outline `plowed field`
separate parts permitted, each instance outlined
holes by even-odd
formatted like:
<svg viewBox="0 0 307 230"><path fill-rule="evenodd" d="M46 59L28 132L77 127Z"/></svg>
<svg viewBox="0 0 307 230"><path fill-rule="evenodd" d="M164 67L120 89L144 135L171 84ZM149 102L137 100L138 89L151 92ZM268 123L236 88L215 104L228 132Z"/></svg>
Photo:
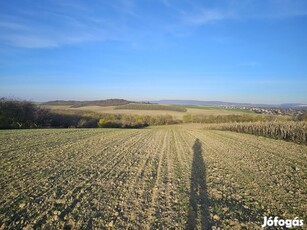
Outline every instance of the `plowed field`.
<svg viewBox="0 0 307 230"><path fill-rule="evenodd" d="M216 227L238 229L258 229L263 222L263 216L278 216L284 219L293 219L297 217L306 220L307 180L307 146L245 134L222 131L214 131L175 126L165 126L138 130L108 129L14 130L0 132L0 228L7 229L32 228L55 229L103 229L107 228L122 229L208 229Z"/></svg>

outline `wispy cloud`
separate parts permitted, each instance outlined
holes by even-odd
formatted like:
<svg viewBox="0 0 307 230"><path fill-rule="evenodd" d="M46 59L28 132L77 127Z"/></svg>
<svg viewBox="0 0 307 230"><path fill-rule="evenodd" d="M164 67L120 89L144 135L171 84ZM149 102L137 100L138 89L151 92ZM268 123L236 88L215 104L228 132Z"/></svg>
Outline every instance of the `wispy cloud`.
<svg viewBox="0 0 307 230"><path fill-rule="evenodd" d="M1 29L16 30L26 30L30 29L28 27L18 23L7 21L0 21L0 29L3 30Z"/></svg>
<svg viewBox="0 0 307 230"><path fill-rule="evenodd" d="M307 5L305 0L298 0L294 1L288 0L252 0L248 1L242 0L231 0L226 3L207 6L204 3L196 5L190 4L188 8L183 9L175 8L180 13L183 20L185 22L189 25L198 26L225 20L240 20L275 19L280 19L303 16L307 16ZM161 0L166 3L163 5L170 7L174 7L170 2L166 0Z"/></svg>
<svg viewBox="0 0 307 230"><path fill-rule="evenodd" d="M136 9L136 5L135 1L129 0L120 0L113 3L111 4L114 9L120 13L127 14L125 15L137 16Z"/></svg>
<svg viewBox="0 0 307 230"><path fill-rule="evenodd" d="M1 36L0 39L4 40L7 44L12 45L17 47L30 48L40 48L53 47L57 47L59 46L58 41L53 40L37 36L32 36L20 35L17 34L13 35Z"/></svg>
<svg viewBox="0 0 307 230"><path fill-rule="evenodd" d="M307 5L305 0L270 0L266 2L267 6L265 11L264 9L262 13L259 9L257 13L258 13L260 17L277 18L285 18L302 16L306 16L307 14Z"/></svg>
<svg viewBox="0 0 307 230"><path fill-rule="evenodd" d="M30 8L20 9L13 9L13 12L11 16L0 12L0 43L11 46L27 48L43 48L58 47L64 45L92 41L120 40L124 37L121 31L122 25L122 21L111 14L99 15L94 11L98 9L94 9L75 2L59 2L49 10L45 5L45 9L39 6L34 6ZM131 6L124 5L125 11ZM128 4L126 0L124 1Z"/></svg>
<svg viewBox="0 0 307 230"><path fill-rule="evenodd" d="M229 15L218 10L210 9L205 9L205 8L201 10L200 11L199 13L187 14L185 17L185 21L192 25L201 25L210 23L225 19L229 17Z"/></svg>
<svg viewBox="0 0 307 230"><path fill-rule="evenodd" d="M66 23L62 28L58 28L54 26L37 25L30 27L30 25L25 25L8 22L3 22L6 26L6 28L0 26L2 32L0 35L0 43L12 46L28 48L41 48L56 47L67 44L78 43L87 41L102 40L107 40L111 38L111 34L106 35L106 33L98 27L93 28L89 29L85 25L73 23Z"/></svg>
<svg viewBox="0 0 307 230"><path fill-rule="evenodd" d="M176 37L188 36L194 32L195 27L209 24L218 23L228 20L242 20L280 18L294 17L307 15L307 7L306 0L230 0L221 4L221 1L201 2L202 1L161 0L156 4L154 11L149 11L150 7L142 1L125 0L96 2L94 1L87 5L84 1L78 1L68 0L62 1L59 0L55 1L47 1L43 4L35 3L31 6L25 3L22 7L17 7L13 3L10 7L9 11L0 9L0 43L12 46L30 48L38 48L59 47L63 45L93 41L124 40L132 44L144 43L155 38L163 40L164 36L170 34Z"/></svg>

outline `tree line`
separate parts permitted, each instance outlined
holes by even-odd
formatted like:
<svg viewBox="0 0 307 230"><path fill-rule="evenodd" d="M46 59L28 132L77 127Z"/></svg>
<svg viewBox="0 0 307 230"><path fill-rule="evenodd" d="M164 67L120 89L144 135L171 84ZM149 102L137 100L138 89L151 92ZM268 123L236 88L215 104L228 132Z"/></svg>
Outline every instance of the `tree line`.
<svg viewBox="0 0 307 230"><path fill-rule="evenodd" d="M109 114L83 113L84 112L69 114L61 113L57 113L48 109L41 107L28 101L10 100L12 99L0 98L0 129L9 129L32 128L95 128L99 127L108 128L139 128L146 127L150 125L164 125L181 123L181 121L175 119L170 115L162 115L154 116L142 115Z"/></svg>
<svg viewBox="0 0 307 230"><path fill-rule="evenodd" d="M0 100L0 128L3 129L31 128L41 128L45 127L52 128L52 127L57 128L80 127L97 127L97 120L94 118L86 116L82 116L75 114L60 114L52 112L48 109L42 108L28 101L21 101L2 98Z"/></svg>
<svg viewBox="0 0 307 230"><path fill-rule="evenodd" d="M101 114L85 111L56 111L43 108L31 102L1 98L0 101L0 129L36 128L95 128L99 127L106 128L141 128L154 125L164 125L184 123L213 123L217 124L222 123L235 123L258 122L268 122L279 121L284 122L289 120L302 121L306 120L306 114L293 118L288 118L276 116L264 115L252 115L248 114L238 115L213 115L191 114L186 114L183 116L183 120L179 120L170 115L158 115L154 116L150 115L139 115L117 114Z"/></svg>
<svg viewBox="0 0 307 230"><path fill-rule="evenodd" d="M117 114L102 114L100 115L99 124L98 122L99 127L112 128L138 128L156 125L163 125L178 124L183 122L180 120L174 119L174 117L170 115L158 115L154 116L144 115L137 115Z"/></svg>

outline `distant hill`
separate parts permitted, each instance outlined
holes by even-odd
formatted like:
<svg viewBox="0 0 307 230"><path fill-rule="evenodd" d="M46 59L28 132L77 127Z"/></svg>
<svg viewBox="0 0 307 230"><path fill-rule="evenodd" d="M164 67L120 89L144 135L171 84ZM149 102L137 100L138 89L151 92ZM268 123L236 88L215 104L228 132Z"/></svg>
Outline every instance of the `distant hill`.
<svg viewBox="0 0 307 230"><path fill-rule="evenodd" d="M189 100L161 100L157 101L151 101L151 103L165 104L180 105L193 105L212 106L228 106L243 107L241 106L250 107L255 107L274 108L298 108L307 107L307 105L306 104L298 103L294 103L274 104L263 104L243 103L230 102L216 101L207 101Z"/></svg>
<svg viewBox="0 0 307 230"><path fill-rule="evenodd" d="M255 105L250 103L239 103L233 102L215 101L209 101L191 100L161 100L159 101L150 101L153 103L165 104L184 105L193 105L212 106L249 106L247 107L254 106L261 106L259 105L265 106L269 106L265 104L259 104Z"/></svg>
<svg viewBox="0 0 307 230"><path fill-rule="evenodd" d="M116 106L125 105L130 103L134 103L132 101L128 101L123 99L107 99L105 100L84 101L75 101L71 100L67 101L63 100L49 101L41 104L46 105L69 105L73 108L89 106Z"/></svg>
<svg viewBox="0 0 307 230"><path fill-rule="evenodd" d="M307 108L307 104L295 103L286 103L282 104L276 106L280 106L282 108Z"/></svg>
<svg viewBox="0 0 307 230"><path fill-rule="evenodd" d="M146 102L138 102L130 101L122 99L108 99L104 100L82 101L65 100L61 100L49 101L41 104L46 105L64 105L69 106L73 108L89 106L120 106L130 104L132 103L137 104L151 104L153 103L158 104L181 105L190 105L213 106L223 106L244 107L251 107L274 108L281 108L285 109L290 108L298 108L303 109L307 108L307 104L299 103L295 103L273 104L264 104L242 103L231 102L217 101L212 101L190 100L163 100Z"/></svg>

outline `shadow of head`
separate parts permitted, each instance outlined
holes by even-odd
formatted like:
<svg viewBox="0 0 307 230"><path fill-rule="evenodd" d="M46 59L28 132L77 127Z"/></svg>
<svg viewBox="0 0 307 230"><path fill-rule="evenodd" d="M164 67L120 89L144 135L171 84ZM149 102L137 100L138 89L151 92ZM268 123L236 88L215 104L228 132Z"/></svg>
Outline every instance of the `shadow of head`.
<svg viewBox="0 0 307 230"><path fill-rule="evenodd" d="M193 150L193 156L194 154L193 158L195 158L196 153L197 155L201 155L202 151L202 146L200 140L197 138L195 141L195 142L192 148Z"/></svg>

